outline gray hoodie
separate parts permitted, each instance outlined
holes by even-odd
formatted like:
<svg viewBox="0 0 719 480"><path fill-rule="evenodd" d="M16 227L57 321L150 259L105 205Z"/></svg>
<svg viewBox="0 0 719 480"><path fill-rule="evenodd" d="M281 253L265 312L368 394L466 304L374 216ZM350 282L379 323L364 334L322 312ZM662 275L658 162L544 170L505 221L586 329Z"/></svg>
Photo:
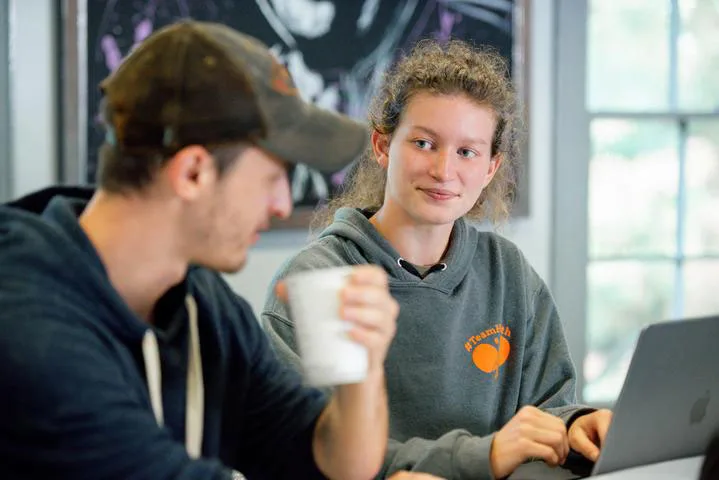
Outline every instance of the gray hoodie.
<svg viewBox="0 0 719 480"><path fill-rule="evenodd" d="M336 213L334 221L319 237L286 263L276 275L273 283L289 274L304 270L343 265L378 264L388 272L391 293L400 305L396 336L389 350L385 365L390 408L390 443L383 474L388 475L398 470L411 470L431 473L448 478L491 478L489 455L493 434L512 418L521 406L534 405L569 422L587 409L575 404L575 373L555 304L545 284L515 245L497 234L477 231L462 218L455 223L445 258L422 279L403 261L395 249L376 230L368 220L369 213L344 207ZM262 316L262 322L280 356L299 369L293 323L284 304L271 291Z"/></svg>

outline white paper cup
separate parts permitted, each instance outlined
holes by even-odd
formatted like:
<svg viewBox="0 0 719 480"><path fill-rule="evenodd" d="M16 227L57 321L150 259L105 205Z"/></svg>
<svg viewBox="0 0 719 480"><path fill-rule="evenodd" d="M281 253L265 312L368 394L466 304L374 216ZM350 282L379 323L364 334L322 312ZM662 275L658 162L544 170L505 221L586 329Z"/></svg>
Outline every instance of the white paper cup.
<svg viewBox="0 0 719 480"><path fill-rule="evenodd" d="M340 318L340 291L345 285L354 267L338 267L306 271L286 277L290 311L296 327L296 334L303 372L306 382L315 386L328 386L361 382L366 378L368 365L368 356L366 348L348 337L349 323Z"/></svg>

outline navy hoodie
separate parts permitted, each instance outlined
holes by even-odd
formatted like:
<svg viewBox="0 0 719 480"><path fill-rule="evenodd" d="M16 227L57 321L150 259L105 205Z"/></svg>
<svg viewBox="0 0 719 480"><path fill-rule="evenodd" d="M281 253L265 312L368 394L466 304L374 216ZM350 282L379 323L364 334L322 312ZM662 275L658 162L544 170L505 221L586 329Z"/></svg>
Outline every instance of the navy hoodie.
<svg viewBox="0 0 719 480"><path fill-rule="evenodd" d="M0 478L107 479L231 479L235 469L250 478L322 478L312 458L311 443L315 423L326 402L322 393L302 387L299 375L284 368L274 355L248 304L232 292L218 274L201 268L190 268L184 281L167 292L156 306L157 325L151 326L136 317L112 286L101 260L76 220L92 191L80 189L42 191L0 208L0 407ZM184 300L189 294L196 302L204 384L204 427L201 458L191 459L184 448L188 328ZM150 327L158 341L165 426L159 426L152 409L143 360L142 340Z"/></svg>

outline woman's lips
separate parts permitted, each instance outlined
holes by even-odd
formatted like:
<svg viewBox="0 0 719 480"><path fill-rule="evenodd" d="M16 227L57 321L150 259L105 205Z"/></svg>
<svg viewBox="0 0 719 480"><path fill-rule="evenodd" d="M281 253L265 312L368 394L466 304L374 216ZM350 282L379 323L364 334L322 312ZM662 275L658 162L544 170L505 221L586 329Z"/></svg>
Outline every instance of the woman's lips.
<svg viewBox="0 0 719 480"><path fill-rule="evenodd" d="M442 201L449 200L457 196L455 193L447 190L442 189L424 188L419 189L424 193L431 198L435 200Z"/></svg>

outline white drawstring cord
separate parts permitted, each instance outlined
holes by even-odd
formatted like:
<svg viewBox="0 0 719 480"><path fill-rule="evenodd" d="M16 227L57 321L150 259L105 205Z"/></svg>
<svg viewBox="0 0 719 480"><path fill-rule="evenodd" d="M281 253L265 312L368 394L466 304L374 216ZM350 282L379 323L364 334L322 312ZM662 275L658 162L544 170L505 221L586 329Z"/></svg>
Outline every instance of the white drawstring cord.
<svg viewBox="0 0 719 480"><path fill-rule="evenodd" d="M204 421L204 387L198 326L198 318L197 305L192 295L187 295L185 299L189 322L188 359L185 435L187 452L190 457L197 458L201 455ZM152 329L148 329L143 337L142 348L149 393L152 408L158 425L164 426L164 419L162 393L161 366L159 350L157 339Z"/></svg>
<svg viewBox="0 0 719 480"><path fill-rule="evenodd" d="M145 333L142 343L142 348L149 393L152 407L158 425L164 426L164 419L162 398L161 373L159 350L156 337L152 329L148 329Z"/></svg>
<svg viewBox="0 0 719 480"><path fill-rule="evenodd" d="M187 382L186 421L186 446L189 456L196 459L201 455L204 419L204 385L198 327L198 320L197 305L192 295L187 295L185 299L189 320L189 352Z"/></svg>

